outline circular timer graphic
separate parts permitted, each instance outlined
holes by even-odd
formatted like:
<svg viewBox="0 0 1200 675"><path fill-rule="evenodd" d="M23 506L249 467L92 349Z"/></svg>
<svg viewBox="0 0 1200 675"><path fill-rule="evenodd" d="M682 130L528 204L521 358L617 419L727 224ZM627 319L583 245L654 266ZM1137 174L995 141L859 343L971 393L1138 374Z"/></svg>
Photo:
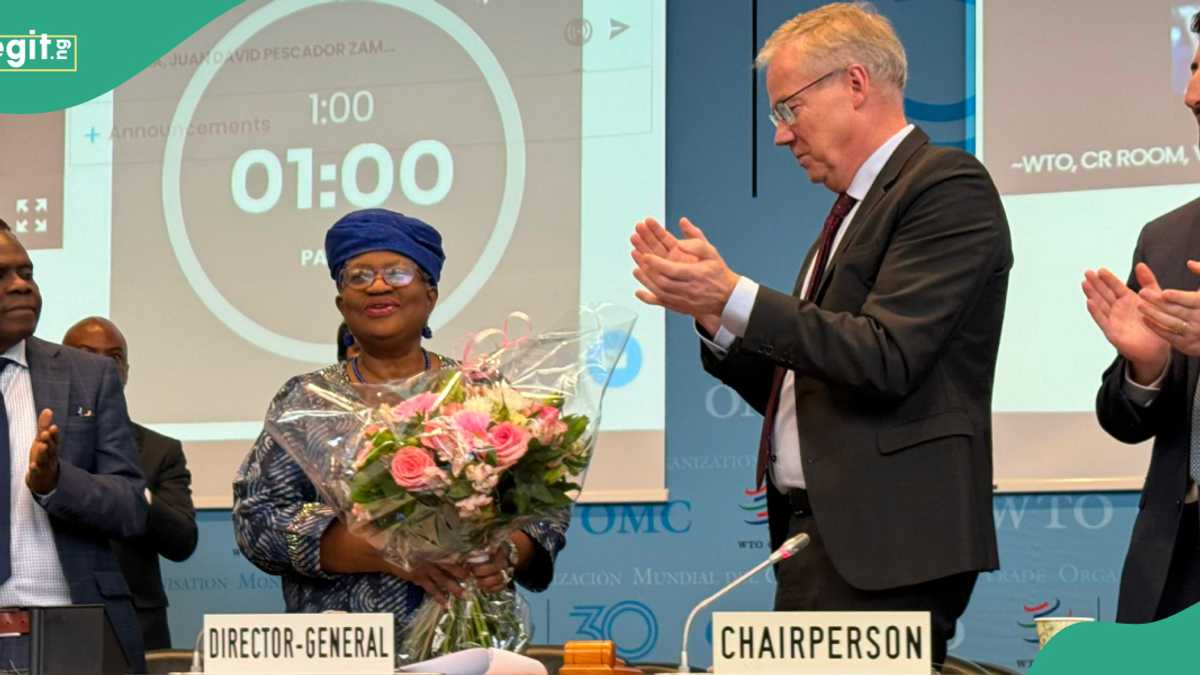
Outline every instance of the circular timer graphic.
<svg viewBox="0 0 1200 675"><path fill-rule="evenodd" d="M320 144L294 133L285 146L242 148L228 164L203 154L209 150L199 143L185 152L187 133L172 133L166 141L161 185L167 238L187 281L205 307L236 335L278 356L319 364L329 361L330 341L291 325L272 325L272 298L264 301L242 292L245 286L302 296L318 288L311 273L303 282L292 282L280 250L301 236L287 226L303 222L305 242L346 212L398 200L410 208L435 208L457 198L460 204L481 197L453 187L471 163L455 156L446 140L457 131L447 121L440 137L405 137L406 107L433 105L426 100L409 100L395 86L350 84L357 72L333 73L306 92L289 95L288 111L318 136L369 127L390 138L359 138L354 142ZM478 33L457 15L431 0L299 0L271 3L245 16L211 48L211 53L229 55L306 12L325 6L367 5L401 13L395 20L421 23L422 37L437 36L462 52L475 70L469 77L482 78L491 100L470 109L470 113L498 118L496 143L504 157L496 160L495 201L486 205L491 216L475 230L485 230L461 280L444 286L430 323L435 330L457 316L484 286L501 261L515 229L525 189L526 167L525 134L516 96L500 62ZM228 60L204 59L188 82L172 118L172 129L188 129ZM401 68L409 63L402 50L373 59L371 67ZM225 229L213 228L215 218L196 217L196 211L218 201L228 210L219 216ZM451 98L445 100L443 114L425 109L425 117L453 119L460 112ZM224 259L256 253L274 257L261 264L243 257L232 263ZM220 166L224 177L219 196L215 192L212 166ZM323 256L318 239L308 246L310 257ZM463 250L449 250L450 258L462 266ZM380 91L388 89L393 104L386 110ZM246 99L259 92L235 92ZM303 69L308 64L284 64Z"/></svg>

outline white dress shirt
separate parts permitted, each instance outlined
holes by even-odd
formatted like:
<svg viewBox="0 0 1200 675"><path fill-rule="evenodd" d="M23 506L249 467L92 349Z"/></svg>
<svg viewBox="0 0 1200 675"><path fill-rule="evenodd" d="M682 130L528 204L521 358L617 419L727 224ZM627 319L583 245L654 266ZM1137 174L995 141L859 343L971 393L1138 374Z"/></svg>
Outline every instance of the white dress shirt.
<svg viewBox="0 0 1200 675"><path fill-rule="evenodd" d="M11 577L0 586L0 607L28 607L70 605L71 601L68 583L63 573L48 516L24 481L29 465L29 452L36 435L37 417L26 353L26 342L22 341L3 353L2 357L12 361L0 374L0 385L8 418L10 455L10 535Z"/></svg>
<svg viewBox="0 0 1200 675"><path fill-rule="evenodd" d="M793 371L788 370L784 377L772 434L772 460L770 469L773 483L781 490L805 487L796 415ZM744 336L760 285L747 277L742 276L722 311L720 328L711 341L700 336L706 345L717 356L723 356L736 338ZM831 262L863 199L898 146L915 127L909 124L886 141L859 167L846 193L857 200L836 233L826 266ZM811 264L806 271L802 289L802 296L813 282Z"/></svg>

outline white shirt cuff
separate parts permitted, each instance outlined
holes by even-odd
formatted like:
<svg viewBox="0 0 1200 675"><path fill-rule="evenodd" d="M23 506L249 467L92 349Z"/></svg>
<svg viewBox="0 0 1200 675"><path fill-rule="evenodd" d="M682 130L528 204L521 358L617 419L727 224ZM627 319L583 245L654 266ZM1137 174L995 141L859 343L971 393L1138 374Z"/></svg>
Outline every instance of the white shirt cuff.
<svg viewBox="0 0 1200 675"><path fill-rule="evenodd" d="M757 295L760 286L748 277L740 277L721 314L721 329L728 332L733 338L744 336ZM716 339L722 337L719 330Z"/></svg>
<svg viewBox="0 0 1200 675"><path fill-rule="evenodd" d="M698 327L695 327L697 335L705 346L718 358L724 358L727 354L729 348L736 338L722 326L711 339L705 336Z"/></svg>
<svg viewBox="0 0 1200 675"><path fill-rule="evenodd" d="M1171 361L1169 355L1162 371L1154 381L1147 385L1142 385L1132 380L1127 363L1124 368L1124 380L1123 393L1134 403L1142 407L1148 407L1153 403L1160 391Z"/></svg>

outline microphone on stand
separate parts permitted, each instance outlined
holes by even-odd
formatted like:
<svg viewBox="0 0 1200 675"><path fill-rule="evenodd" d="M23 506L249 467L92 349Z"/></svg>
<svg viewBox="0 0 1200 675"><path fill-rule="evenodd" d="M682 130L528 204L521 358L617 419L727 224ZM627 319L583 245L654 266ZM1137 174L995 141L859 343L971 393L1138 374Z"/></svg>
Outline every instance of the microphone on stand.
<svg viewBox="0 0 1200 675"><path fill-rule="evenodd" d="M697 614L702 610L770 565L775 564L790 557L810 543L810 536L804 533L800 533L788 539L766 559L755 566L724 587L695 606L686 619L683 635L681 656L679 669L681 673L689 673L688 656L688 637L691 625Z"/></svg>

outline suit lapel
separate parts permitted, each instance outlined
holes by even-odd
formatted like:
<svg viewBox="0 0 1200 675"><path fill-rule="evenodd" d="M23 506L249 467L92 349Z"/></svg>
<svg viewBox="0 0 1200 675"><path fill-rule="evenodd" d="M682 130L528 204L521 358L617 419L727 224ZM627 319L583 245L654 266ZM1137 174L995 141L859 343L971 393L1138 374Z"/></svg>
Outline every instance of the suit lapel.
<svg viewBox="0 0 1200 675"><path fill-rule="evenodd" d="M818 303L823 296L838 262L839 253L849 249L874 221L873 212L878 206L882 198L891 188L899 177L904 167L915 153L929 142L928 136L918 127L914 127L912 131L901 141L872 184L867 194L859 205L850 222L845 225L846 230L838 247L827 265L814 298Z"/></svg>
<svg viewBox="0 0 1200 675"><path fill-rule="evenodd" d="M67 420L67 410L69 391L69 375L66 363L60 358L62 346L31 337L26 342L26 356L28 361L36 414L47 408L52 410L55 422L61 429Z"/></svg>

